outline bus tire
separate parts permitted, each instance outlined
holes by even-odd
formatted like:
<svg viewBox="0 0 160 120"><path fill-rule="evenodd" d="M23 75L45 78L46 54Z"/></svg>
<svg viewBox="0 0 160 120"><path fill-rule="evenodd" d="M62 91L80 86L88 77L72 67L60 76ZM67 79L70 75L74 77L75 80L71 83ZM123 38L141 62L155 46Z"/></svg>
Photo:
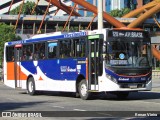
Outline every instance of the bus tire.
<svg viewBox="0 0 160 120"><path fill-rule="evenodd" d="M88 92L87 87L87 83L85 79L83 79L79 84L78 88L79 94L81 98L81 99L86 100L90 99L91 94L92 93Z"/></svg>
<svg viewBox="0 0 160 120"><path fill-rule="evenodd" d="M27 93L31 95L35 95L36 93L35 87L35 83L33 77L31 77L28 79L27 86Z"/></svg>

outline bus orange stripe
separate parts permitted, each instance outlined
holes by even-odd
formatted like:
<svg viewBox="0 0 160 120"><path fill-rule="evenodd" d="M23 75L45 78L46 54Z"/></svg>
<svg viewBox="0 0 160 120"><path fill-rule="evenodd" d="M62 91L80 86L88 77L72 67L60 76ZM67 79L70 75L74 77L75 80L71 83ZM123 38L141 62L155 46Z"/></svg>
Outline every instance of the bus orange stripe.
<svg viewBox="0 0 160 120"><path fill-rule="evenodd" d="M14 62L8 62L7 65L7 80L15 80L14 69ZM17 65L17 71L19 71L19 73L17 75L17 79L22 80L27 80L27 75L24 75L26 74L22 72L20 66Z"/></svg>
<svg viewBox="0 0 160 120"><path fill-rule="evenodd" d="M86 80L88 80L88 59L86 57Z"/></svg>
<svg viewBox="0 0 160 120"><path fill-rule="evenodd" d="M14 80L14 62L8 62L7 65L7 80Z"/></svg>

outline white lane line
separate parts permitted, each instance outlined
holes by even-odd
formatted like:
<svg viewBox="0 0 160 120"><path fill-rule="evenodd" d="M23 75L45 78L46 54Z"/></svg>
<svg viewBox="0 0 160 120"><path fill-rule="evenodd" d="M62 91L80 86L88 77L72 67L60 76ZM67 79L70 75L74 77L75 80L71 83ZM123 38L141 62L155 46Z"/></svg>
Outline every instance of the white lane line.
<svg viewBox="0 0 160 120"><path fill-rule="evenodd" d="M15 99L9 98L5 98L8 100L15 101Z"/></svg>
<svg viewBox="0 0 160 120"><path fill-rule="evenodd" d="M79 111L86 111L88 110L78 109L74 109L72 110Z"/></svg>
<svg viewBox="0 0 160 120"><path fill-rule="evenodd" d="M65 108L62 106L53 106L51 107L60 108Z"/></svg>
<svg viewBox="0 0 160 120"><path fill-rule="evenodd" d="M155 104L159 104L160 106L160 103L156 102L149 102L143 101L143 103L152 104L152 103Z"/></svg>
<svg viewBox="0 0 160 120"><path fill-rule="evenodd" d="M111 117L113 115L105 113L100 112L102 113L98 112L97 111L98 114L110 116Z"/></svg>

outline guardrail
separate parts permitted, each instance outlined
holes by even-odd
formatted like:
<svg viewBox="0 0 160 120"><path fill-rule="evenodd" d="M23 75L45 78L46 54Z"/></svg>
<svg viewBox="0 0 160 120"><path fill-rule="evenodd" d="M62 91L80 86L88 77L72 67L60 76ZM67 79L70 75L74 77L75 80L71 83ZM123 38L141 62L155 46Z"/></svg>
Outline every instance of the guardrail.
<svg viewBox="0 0 160 120"><path fill-rule="evenodd" d="M160 70L152 70L152 78L160 78Z"/></svg>

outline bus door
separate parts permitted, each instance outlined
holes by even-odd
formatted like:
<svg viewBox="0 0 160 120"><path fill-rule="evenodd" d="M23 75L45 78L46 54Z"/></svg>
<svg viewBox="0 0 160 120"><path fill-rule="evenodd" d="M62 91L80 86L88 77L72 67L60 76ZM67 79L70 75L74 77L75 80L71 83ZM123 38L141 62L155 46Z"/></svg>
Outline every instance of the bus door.
<svg viewBox="0 0 160 120"><path fill-rule="evenodd" d="M103 48L102 45L103 47L103 42L102 35L94 35L92 36L88 36L88 59L87 57L88 61L88 65L85 67L87 67L86 70L88 69L88 90L98 90L98 76L101 76L102 74L103 67L103 63L102 52ZM92 88L90 87L93 86Z"/></svg>
<svg viewBox="0 0 160 120"><path fill-rule="evenodd" d="M21 84L20 75L20 69L22 54L22 45L15 45L14 52L14 74L15 84L15 88L21 88L22 82Z"/></svg>

